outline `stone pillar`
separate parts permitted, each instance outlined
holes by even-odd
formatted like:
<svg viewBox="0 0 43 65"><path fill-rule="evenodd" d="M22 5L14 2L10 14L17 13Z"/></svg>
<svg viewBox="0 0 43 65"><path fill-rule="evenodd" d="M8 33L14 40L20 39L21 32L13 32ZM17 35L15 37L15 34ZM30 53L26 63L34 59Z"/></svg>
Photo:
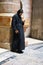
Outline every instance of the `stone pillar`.
<svg viewBox="0 0 43 65"><path fill-rule="evenodd" d="M10 35L11 31L10 33L11 29L11 20L12 16L16 13L19 8L20 10L20 0L0 0L0 47L6 48L10 48L10 43L9 45L10 41L10 36L11 34Z"/></svg>
<svg viewBox="0 0 43 65"><path fill-rule="evenodd" d="M1 0L0 3L0 13L16 13L20 7L20 0Z"/></svg>
<svg viewBox="0 0 43 65"><path fill-rule="evenodd" d="M31 13L32 9L31 11L32 4L32 0L20 0L22 1L24 14L25 19L25 23L24 27L25 29L26 35L29 35L30 30L31 18ZM28 33L27 34L27 32L28 32Z"/></svg>

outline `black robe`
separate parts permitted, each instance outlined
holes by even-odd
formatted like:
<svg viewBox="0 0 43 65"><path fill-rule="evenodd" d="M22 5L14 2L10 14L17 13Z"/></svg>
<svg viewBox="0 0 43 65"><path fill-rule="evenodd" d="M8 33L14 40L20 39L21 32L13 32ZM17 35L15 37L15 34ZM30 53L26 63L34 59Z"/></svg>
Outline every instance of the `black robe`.
<svg viewBox="0 0 43 65"><path fill-rule="evenodd" d="M25 49L25 44L24 31L23 27L24 23L22 21L21 17L18 16L18 14L15 14L12 18L12 25L11 23L12 27L12 30L13 34L12 39L11 50L13 51L18 49L21 50ZM18 30L19 32L17 35L15 32L15 30Z"/></svg>

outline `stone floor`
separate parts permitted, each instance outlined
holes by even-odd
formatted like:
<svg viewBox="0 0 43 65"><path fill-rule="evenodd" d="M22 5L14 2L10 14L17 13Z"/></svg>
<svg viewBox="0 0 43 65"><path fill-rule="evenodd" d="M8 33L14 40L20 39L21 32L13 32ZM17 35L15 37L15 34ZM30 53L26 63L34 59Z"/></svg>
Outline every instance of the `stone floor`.
<svg viewBox="0 0 43 65"><path fill-rule="evenodd" d="M41 40L36 39L32 38L25 38L25 43L26 41L25 45L27 46L31 44L38 44L43 43L43 41Z"/></svg>
<svg viewBox="0 0 43 65"><path fill-rule="evenodd" d="M22 54L13 53L7 50L8 51L7 53L6 50L3 52L6 52L6 53L5 53L1 55L0 56L0 61L2 61L2 59L6 61L3 61L6 63L1 64L0 62L0 65L43 65L43 41L38 40L30 38L25 38L27 39L26 42L28 39L28 45L25 49L24 51L23 49L24 53ZM1 50L1 54L2 52L3 50ZM9 58L7 59L8 56ZM6 58L7 60L4 59ZM11 56L12 57L10 57L10 56ZM14 56L15 56L15 57L14 58Z"/></svg>

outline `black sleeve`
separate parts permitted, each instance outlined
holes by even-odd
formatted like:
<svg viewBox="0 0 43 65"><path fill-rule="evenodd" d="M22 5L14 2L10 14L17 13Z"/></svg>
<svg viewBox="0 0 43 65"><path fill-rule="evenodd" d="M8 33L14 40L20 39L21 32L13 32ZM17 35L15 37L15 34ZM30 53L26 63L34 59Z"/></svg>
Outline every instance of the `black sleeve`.
<svg viewBox="0 0 43 65"><path fill-rule="evenodd" d="M12 26L13 30L16 30L16 18L14 17L12 17Z"/></svg>
<svg viewBox="0 0 43 65"><path fill-rule="evenodd" d="M22 20L22 25L24 25L24 22Z"/></svg>

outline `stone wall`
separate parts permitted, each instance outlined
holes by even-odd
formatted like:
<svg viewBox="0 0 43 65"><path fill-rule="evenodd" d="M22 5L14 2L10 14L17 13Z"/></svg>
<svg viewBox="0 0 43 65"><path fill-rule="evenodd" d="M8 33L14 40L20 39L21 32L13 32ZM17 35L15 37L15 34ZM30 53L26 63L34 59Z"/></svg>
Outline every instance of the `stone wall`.
<svg viewBox="0 0 43 65"><path fill-rule="evenodd" d="M31 11L32 4L32 0L20 0L22 1L24 14L25 22L24 29L25 27L25 35L28 36L29 36L30 30L31 18L31 13L32 9ZM28 33L27 34L27 32L28 32Z"/></svg>
<svg viewBox="0 0 43 65"><path fill-rule="evenodd" d="M18 10L19 8L20 10L20 0L0 0L0 47L10 49L10 45L11 37L12 33L11 35L11 21L12 17Z"/></svg>
<svg viewBox="0 0 43 65"><path fill-rule="evenodd" d="M43 0L33 0L32 5L32 13L31 26L31 31L30 36L34 38L41 39L43 40Z"/></svg>
<svg viewBox="0 0 43 65"><path fill-rule="evenodd" d="M10 49L10 43L9 45L10 41L10 32L11 28L10 24L11 20L11 17L4 16L0 16L0 47L6 48Z"/></svg>
<svg viewBox="0 0 43 65"><path fill-rule="evenodd" d="M20 7L20 0L0 0L0 13L16 13Z"/></svg>
<svg viewBox="0 0 43 65"><path fill-rule="evenodd" d="M11 28L11 21L12 17L17 11L20 7L20 0L0 0L0 47L6 48L10 48L11 36L12 35ZM31 15L31 0L22 0L21 2L23 3L23 7L25 19L24 32L25 30L27 34L26 28L28 28L28 26L30 30L30 25ZM28 31L30 31L29 29ZM28 32L28 34L29 34L29 33Z"/></svg>

